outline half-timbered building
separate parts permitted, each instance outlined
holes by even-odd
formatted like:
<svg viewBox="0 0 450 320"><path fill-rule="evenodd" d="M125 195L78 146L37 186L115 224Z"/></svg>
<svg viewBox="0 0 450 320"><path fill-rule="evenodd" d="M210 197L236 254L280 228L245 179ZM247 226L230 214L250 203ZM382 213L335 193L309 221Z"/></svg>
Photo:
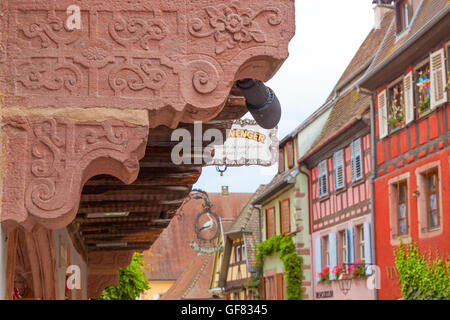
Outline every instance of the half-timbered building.
<svg viewBox="0 0 450 320"><path fill-rule="evenodd" d="M374 107L372 111L373 126L375 130L374 141L375 163L374 199L376 231L376 248L377 264L380 269L380 279L379 299L398 299L401 295L398 280L399 275L395 266L393 249L399 245L400 241L404 244L417 243L422 254L430 250L433 254L437 252L445 257L450 251L450 218L448 214L450 210L450 148L448 89L448 80L450 49L450 4L447 0L419 1L394 1L395 16L373 62L367 75L361 85L372 92Z"/></svg>
<svg viewBox="0 0 450 320"><path fill-rule="evenodd" d="M309 151L299 160L300 165L305 165L310 171L310 197L309 216L311 235L311 252L313 268L313 299L375 299L375 291L367 285L367 277L372 275L372 244L373 210L371 177L372 173L370 122L370 95L358 90L358 84L364 76L375 56L378 47L382 41L393 18L393 14L383 6L375 8L377 19L375 25L347 67L328 99L327 103L331 105L331 111L319 137L315 140Z"/></svg>

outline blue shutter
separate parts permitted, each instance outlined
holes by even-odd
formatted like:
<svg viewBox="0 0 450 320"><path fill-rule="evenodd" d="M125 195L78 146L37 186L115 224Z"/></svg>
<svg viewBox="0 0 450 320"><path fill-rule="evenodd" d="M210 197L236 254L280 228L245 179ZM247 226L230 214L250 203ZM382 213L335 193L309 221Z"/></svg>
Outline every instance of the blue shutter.
<svg viewBox="0 0 450 320"><path fill-rule="evenodd" d="M320 197L325 196L328 194L328 177L327 160L323 160L323 161L319 163L319 193Z"/></svg>
<svg viewBox="0 0 450 320"><path fill-rule="evenodd" d="M320 278L318 275L321 271L322 268L321 263L322 252L321 247L321 239L320 237L316 237L315 240L315 246L314 250L315 254L315 261L316 279L317 283L320 279Z"/></svg>
<svg viewBox="0 0 450 320"><path fill-rule="evenodd" d="M354 263L354 248L353 231L353 227L349 227L346 229L347 243L347 250L348 258L347 260L349 264L352 263Z"/></svg>
<svg viewBox="0 0 450 320"><path fill-rule="evenodd" d="M352 178L352 182L356 181L362 178L363 176L362 154L361 139L362 138L359 138L351 143L351 156Z"/></svg>
<svg viewBox="0 0 450 320"><path fill-rule="evenodd" d="M336 189L344 188L345 184L345 176L344 155L344 150L340 150L335 153L334 154L334 165L335 183Z"/></svg>
<svg viewBox="0 0 450 320"><path fill-rule="evenodd" d="M330 249L329 247L330 255L330 267L329 265L330 271L330 280L334 280L335 279L335 275L336 274L332 273L333 268L337 265L337 236L335 232L331 232L333 233L329 233L329 243Z"/></svg>
<svg viewBox="0 0 450 320"><path fill-rule="evenodd" d="M370 274L371 272L371 268L373 267L369 266L372 264L371 255L371 247L370 228L370 224L367 220L367 222L365 222L363 226L364 238L364 252L366 268L366 274Z"/></svg>
<svg viewBox="0 0 450 320"><path fill-rule="evenodd" d="M356 181L355 180L355 176L356 174L354 168L355 170L355 164L354 166L355 160L355 152L354 143L353 141L350 145L351 163L351 170L352 182Z"/></svg>

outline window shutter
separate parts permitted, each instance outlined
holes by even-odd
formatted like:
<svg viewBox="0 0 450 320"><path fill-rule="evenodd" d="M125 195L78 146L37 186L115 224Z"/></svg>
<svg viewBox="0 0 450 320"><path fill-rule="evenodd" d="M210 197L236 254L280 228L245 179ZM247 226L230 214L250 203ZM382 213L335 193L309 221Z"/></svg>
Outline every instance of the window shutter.
<svg viewBox="0 0 450 320"><path fill-rule="evenodd" d="M353 227L349 227L346 229L347 243L347 255L348 255L347 259L348 263L354 263L354 248L353 231Z"/></svg>
<svg viewBox="0 0 450 320"><path fill-rule="evenodd" d="M386 90L382 90L378 95L378 110L379 126L379 130L380 140L388 135L388 131L387 112L387 97Z"/></svg>
<svg viewBox="0 0 450 320"><path fill-rule="evenodd" d="M279 173L281 173L285 171L285 164L284 153L284 149L282 148L280 149L279 150Z"/></svg>
<svg viewBox="0 0 450 320"><path fill-rule="evenodd" d="M284 298L284 278L282 273L278 273L275 277L276 281L276 299L279 300L283 300Z"/></svg>
<svg viewBox="0 0 450 320"><path fill-rule="evenodd" d="M431 109L435 108L439 105L447 102L447 94L445 90L446 84L445 63L444 50L443 48L435 52L430 55L430 76L431 80L430 95L430 103Z"/></svg>
<svg viewBox="0 0 450 320"><path fill-rule="evenodd" d="M362 178L363 176L362 159L362 155L361 140L360 138L352 142L351 147L351 155L352 177L352 182L356 181Z"/></svg>
<svg viewBox="0 0 450 320"><path fill-rule="evenodd" d="M321 262L322 264L322 254L321 243L321 239L320 237L316 237L315 240L315 251L314 249L315 257L315 261L316 279L317 283L320 279L321 278L317 275L321 272L322 267Z"/></svg>
<svg viewBox="0 0 450 320"><path fill-rule="evenodd" d="M267 280L263 277L261 277L260 280L260 299L265 300L266 298L266 291L265 280Z"/></svg>
<svg viewBox="0 0 450 320"><path fill-rule="evenodd" d="M371 260L371 247L370 228L370 224L368 221L363 224L364 240L364 252L366 268L366 274L370 274L372 261Z"/></svg>
<svg viewBox="0 0 450 320"><path fill-rule="evenodd" d="M281 223L281 227L282 229L281 231L283 234L291 232L290 231L290 203L289 199L284 200L280 201Z"/></svg>
<svg viewBox="0 0 450 320"><path fill-rule="evenodd" d="M287 147L288 161L288 167L291 168L293 167L295 162L294 157L294 152L293 145L292 141L291 141L287 143Z"/></svg>
<svg viewBox="0 0 450 320"><path fill-rule="evenodd" d="M276 229L275 220L275 208L271 207L273 208L266 209L266 217L267 239L271 238L276 232L275 227Z"/></svg>
<svg viewBox="0 0 450 320"><path fill-rule="evenodd" d="M336 274L332 273L333 268L337 265L337 234L334 232L330 233L329 233L330 259L330 264L329 269L330 267L330 280L334 280L335 279L335 275Z"/></svg>
<svg viewBox="0 0 450 320"><path fill-rule="evenodd" d="M405 123L407 124L413 121L414 119L414 102L413 79L413 75L412 71L405 76L403 80L404 84L404 91L405 113Z"/></svg>
<svg viewBox="0 0 450 320"><path fill-rule="evenodd" d="M319 194L321 197L327 195L328 193L328 175L327 164L327 160L323 160L323 161L319 163Z"/></svg>
<svg viewBox="0 0 450 320"><path fill-rule="evenodd" d="M345 184L345 176L344 155L344 150L340 150L334 154L334 159L335 177L335 181L336 189L344 188Z"/></svg>

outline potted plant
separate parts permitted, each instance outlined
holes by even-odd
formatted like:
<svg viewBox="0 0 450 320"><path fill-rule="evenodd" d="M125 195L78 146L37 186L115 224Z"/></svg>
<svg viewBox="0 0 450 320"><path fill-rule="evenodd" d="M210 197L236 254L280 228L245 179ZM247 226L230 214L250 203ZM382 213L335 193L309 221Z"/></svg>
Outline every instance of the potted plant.
<svg viewBox="0 0 450 320"><path fill-rule="evenodd" d="M336 265L333 269L332 271L335 275L337 280L338 279L339 279L341 275L346 273L347 270L346 269L344 265L342 264L338 265Z"/></svg>
<svg viewBox="0 0 450 320"><path fill-rule="evenodd" d="M391 110L391 114L389 116L387 120L392 130L393 129L394 129L405 126L404 125L404 113L403 109L399 108L398 108L394 106Z"/></svg>
<svg viewBox="0 0 450 320"><path fill-rule="evenodd" d="M348 270L350 275L351 275L352 279L356 279L360 278L365 277L365 264L359 260L357 260L357 261L349 266Z"/></svg>
<svg viewBox="0 0 450 320"><path fill-rule="evenodd" d="M319 283L324 282L330 283L330 273L329 266L325 266L318 275L320 279L319 278Z"/></svg>

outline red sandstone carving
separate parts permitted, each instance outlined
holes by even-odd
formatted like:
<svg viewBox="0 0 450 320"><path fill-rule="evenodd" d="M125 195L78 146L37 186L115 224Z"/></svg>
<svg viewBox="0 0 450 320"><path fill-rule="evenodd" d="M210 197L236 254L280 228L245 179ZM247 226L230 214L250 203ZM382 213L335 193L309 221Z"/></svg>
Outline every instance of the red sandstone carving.
<svg viewBox="0 0 450 320"><path fill-rule="evenodd" d="M113 252L109 251L99 251L95 252L90 252L88 258L88 299L97 299L106 287L117 285L118 281L118 268L123 268L129 265L131 261L134 251L117 251Z"/></svg>
<svg viewBox="0 0 450 320"><path fill-rule="evenodd" d="M4 70L0 87L6 106L53 107L104 107L146 109L150 111L151 127L163 124L173 128L181 121L186 122L213 117L221 111L234 81L241 78L250 77L265 81L272 77L288 55L288 43L294 33L294 0L244 0L239 2L179 0L137 0L123 1L53 0L17 1L5 0L0 25L4 32L0 39L0 62ZM65 24L68 17L65 9L74 4L81 8L81 30L68 30Z"/></svg>
<svg viewBox="0 0 450 320"><path fill-rule="evenodd" d="M116 177L129 184L136 179L139 168L138 160L144 156L148 128L130 124L115 120L110 120L101 122L81 123L65 119L48 119L32 121L25 118L10 118L4 120L3 130L4 134L6 169L4 183L3 203L1 221L15 221L29 228L39 221L48 228L63 228L72 221L77 211L81 189L85 182L94 175L108 174Z"/></svg>

